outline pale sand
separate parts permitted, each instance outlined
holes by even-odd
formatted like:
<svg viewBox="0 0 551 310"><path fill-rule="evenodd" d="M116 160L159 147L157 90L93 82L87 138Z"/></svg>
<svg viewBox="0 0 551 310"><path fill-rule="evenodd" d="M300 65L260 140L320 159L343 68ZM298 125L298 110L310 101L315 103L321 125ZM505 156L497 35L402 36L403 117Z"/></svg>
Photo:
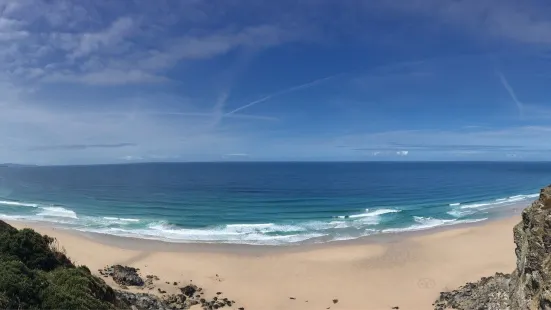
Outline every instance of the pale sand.
<svg viewBox="0 0 551 310"><path fill-rule="evenodd" d="M175 244L119 238L119 246L115 247L113 242L104 242L107 238L47 227L36 224L10 223L17 227L31 227L44 234L56 237L72 259L79 264L85 264L94 272L107 265L120 264L133 266L141 269L143 275L154 274L160 278L159 287L173 293L176 289L172 282L188 283L192 279L194 283L205 288L208 298L220 291L227 297L238 302L235 308L242 306L247 310L292 309L302 310L313 309L385 310L397 306L406 310L429 309L441 291L458 287L468 281L475 281L484 276L492 275L496 272L511 272L515 267L514 245L512 235L512 227L521 219L515 217L477 225L403 236L382 242L372 238L351 242L339 242L318 246L309 246L273 249L238 246L204 246ZM103 278L111 285L116 286L110 279ZM338 304L333 304L332 299L338 299Z"/></svg>

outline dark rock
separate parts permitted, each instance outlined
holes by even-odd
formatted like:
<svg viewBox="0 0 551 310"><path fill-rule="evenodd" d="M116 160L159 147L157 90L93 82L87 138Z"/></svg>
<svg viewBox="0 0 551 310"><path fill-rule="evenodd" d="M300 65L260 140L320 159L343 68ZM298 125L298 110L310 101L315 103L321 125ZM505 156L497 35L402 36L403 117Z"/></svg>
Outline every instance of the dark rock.
<svg viewBox="0 0 551 310"><path fill-rule="evenodd" d="M142 293L134 293L123 291L115 291L116 295L118 301L124 305L129 308L141 310L169 310L170 308L166 305L157 297L153 295Z"/></svg>
<svg viewBox="0 0 551 310"><path fill-rule="evenodd" d="M136 286L142 286L144 283L143 279L139 276L136 269L131 267L118 265L114 265L112 275L114 281L119 285Z"/></svg>
<svg viewBox="0 0 551 310"><path fill-rule="evenodd" d="M181 293L188 297L192 297L197 290L199 288L195 285L191 284L184 287L180 288Z"/></svg>
<svg viewBox="0 0 551 310"><path fill-rule="evenodd" d="M334 304L338 303L338 299L334 299L332 300Z"/></svg>
<svg viewBox="0 0 551 310"><path fill-rule="evenodd" d="M223 293L221 292L216 292L216 295L221 295Z"/></svg>
<svg viewBox="0 0 551 310"><path fill-rule="evenodd" d="M393 307L391 308L393 309L399 309L399 307L397 306Z"/></svg>
<svg viewBox="0 0 551 310"><path fill-rule="evenodd" d="M174 287L175 286L179 284L175 281L176 282L173 282Z"/></svg>

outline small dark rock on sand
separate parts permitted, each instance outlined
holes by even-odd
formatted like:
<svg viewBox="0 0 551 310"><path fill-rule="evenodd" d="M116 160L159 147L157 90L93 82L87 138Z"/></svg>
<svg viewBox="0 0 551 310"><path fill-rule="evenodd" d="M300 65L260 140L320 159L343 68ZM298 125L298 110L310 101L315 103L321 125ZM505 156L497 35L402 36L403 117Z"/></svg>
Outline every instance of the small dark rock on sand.
<svg viewBox="0 0 551 310"><path fill-rule="evenodd" d="M334 299L332 300L334 304L338 303L338 299Z"/></svg>
<svg viewBox="0 0 551 310"><path fill-rule="evenodd" d="M184 287L180 288L181 293L188 297L192 297L197 290L199 288L195 285L191 284Z"/></svg>

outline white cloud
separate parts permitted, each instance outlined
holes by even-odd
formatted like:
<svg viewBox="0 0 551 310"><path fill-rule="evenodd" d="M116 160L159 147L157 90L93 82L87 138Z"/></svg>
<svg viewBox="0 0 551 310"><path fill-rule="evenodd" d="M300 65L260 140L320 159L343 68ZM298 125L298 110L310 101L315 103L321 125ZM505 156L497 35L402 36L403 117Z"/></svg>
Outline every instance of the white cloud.
<svg viewBox="0 0 551 310"><path fill-rule="evenodd" d="M121 158L124 160L127 161L139 161L144 160L144 158L140 156L127 155Z"/></svg>
<svg viewBox="0 0 551 310"><path fill-rule="evenodd" d="M161 76L157 76L138 70L133 70L125 71L108 69L96 72L91 72L79 75L72 73L55 73L42 79L46 82L54 82L77 83L92 85L115 85L130 84L153 83L165 82L169 80Z"/></svg>
<svg viewBox="0 0 551 310"><path fill-rule="evenodd" d="M0 19L0 71L17 71L18 83L48 81L79 83L89 85L111 85L156 83L167 79L167 72L180 63L210 59L238 49L246 49L248 53L307 38L308 27L290 23L280 23L245 22L241 24L215 24L208 17L218 16L221 12L209 5L194 1L182 3L160 1L156 6L147 1L137 1L124 5L120 3L107 4L102 2L23 0L18 1L2 0L0 4L3 13ZM205 18L197 18L196 14L204 14Z"/></svg>
<svg viewBox="0 0 551 310"><path fill-rule="evenodd" d="M482 128L473 128L461 130L416 130L388 131L373 133L341 136L334 139L335 145L346 145L349 149L361 152L374 150L379 152L392 151L398 155L405 154L410 155L412 149L419 153L438 153L477 152L481 154L505 154L511 152L525 152L530 153L551 152L551 141L546 138L551 131L551 127L545 126L521 126L502 129ZM409 151L403 151L404 147L408 147Z"/></svg>
<svg viewBox="0 0 551 310"><path fill-rule="evenodd" d="M129 17L121 17L116 20L106 29L102 31L93 33L86 33L80 34L78 39L79 41L78 45L75 50L71 52L71 57L79 58L101 49L109 49L122 42L125 38L131 34L135 26L135 22Z"/></svg>
<svg viewBox="0 0 551 310"><path fill-rule="evenodd" d="M548 18L550 11L546 6L540 5L535 1L486 0L443 1L439 0L400 0L396 1L384 1L377 4L378 7L396 10L406 14L422 15L426 17L439 19L441 23L455 25L475 35L488 35L521 43L551 44L551 22ZM371 4L367 4L366 9L370 9Z"/></svg>
<svg viewBox="0 0 551 310"><path fill-rule="evenodd" d="M396 155L401 156L408 156L409 152L410 151L398 151L397 150Z"/></svg>

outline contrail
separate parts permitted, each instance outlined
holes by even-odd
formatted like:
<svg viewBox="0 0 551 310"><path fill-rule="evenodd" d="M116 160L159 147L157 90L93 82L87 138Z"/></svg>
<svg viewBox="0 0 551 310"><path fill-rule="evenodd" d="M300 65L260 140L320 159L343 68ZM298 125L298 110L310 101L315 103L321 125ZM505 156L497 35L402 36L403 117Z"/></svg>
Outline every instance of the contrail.
<svg viewBox="0 0 551 310"><path fill-rule="evenodd" d="M500 80L502 84L509 94L519 110L520 118L523 118L523 112L524 106L523 108L523 103L519 100L518 99L514 90L508 82L508 81L502 73L498 71L496 71L496 73L500 79Z"/></svg>
<svg viewBox="0 0 551 310"><path fill-rule="evenodd" d="M327 77L315 80L311 82L296 86L274 93L266 96L237 108L223 115L228 116L245 109L257 104L263 102L267 101L275 97L279 96L299 90L311 87L333 78L341 74L338 74Z"/></svg>

